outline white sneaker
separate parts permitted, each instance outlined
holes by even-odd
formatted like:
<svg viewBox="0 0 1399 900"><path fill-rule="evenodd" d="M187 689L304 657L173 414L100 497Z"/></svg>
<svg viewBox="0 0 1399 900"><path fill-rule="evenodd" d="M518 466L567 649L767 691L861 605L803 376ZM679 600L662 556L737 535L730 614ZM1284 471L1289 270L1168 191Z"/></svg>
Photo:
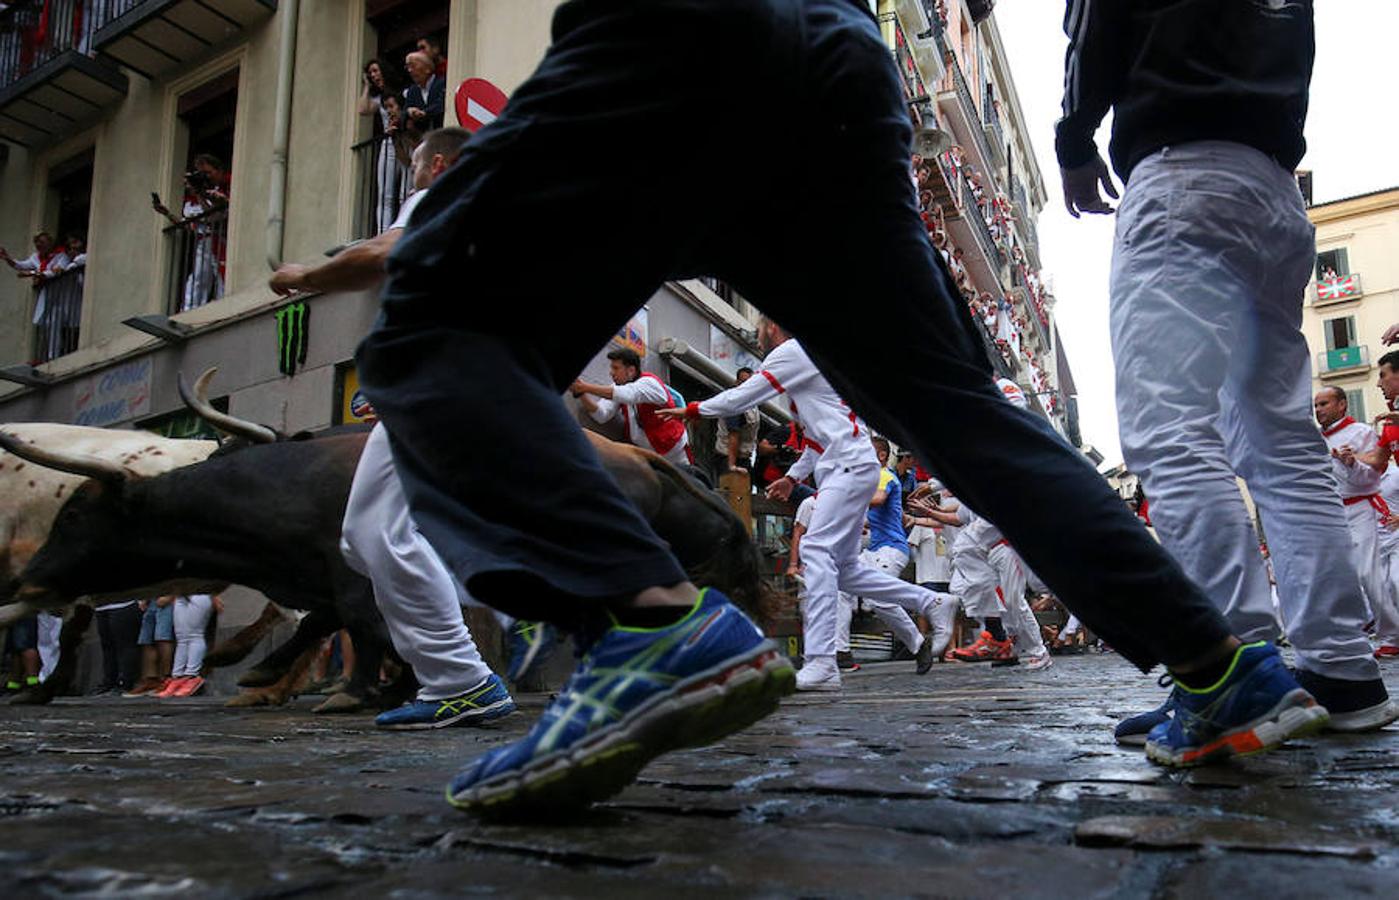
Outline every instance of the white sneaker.
<svg viewBox="0 0 1399 900"><path fill-rule="evenodd" d="M842 688L840 672L833 656L808 657L802 668L798 671L796 689L800 691L819 692L839 692Z"/></svg>
<svg viewBox="0 0 1399 900"><path fill-rule="evenodd" d="M1032 671L1040 670L1049 668L1054 663L1051 657L1047 652L1039 655L1021 657L1021 663L1027 670Z"/></svg>

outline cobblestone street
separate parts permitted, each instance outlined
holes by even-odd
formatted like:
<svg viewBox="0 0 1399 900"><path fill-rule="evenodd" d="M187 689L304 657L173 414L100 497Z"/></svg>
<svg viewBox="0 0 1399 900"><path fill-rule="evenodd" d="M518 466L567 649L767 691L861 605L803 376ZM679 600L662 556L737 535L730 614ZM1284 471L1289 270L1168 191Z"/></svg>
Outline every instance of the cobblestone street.
<svg viewBox="0 0 1399 900"><path fill-rule="evenodd" d="M374 731L369 716L323 717L310 714L311 697L277 710L224 710L215 699L171 700L68 699L49 706L0 709L0 876L5 896L84 895L282 896L289 895L428 896L442 894L668 896L711 894L810 896L1270 897L1392 896L1399 871L1399 732L1303 740L1269 756L1183 773L1170 773L1111 743L1110 728L1118 716L1156 704L1162 693L1115 656L1064 657L1044 673L942 665L918 679L908 663L875 664L848 678L844 696L798 696L762 724L715 747L663 757L629 790L578 819L529 826L481 824L447 807L440 792L451 773L469 756L523 732L546 698L523 697L523 711L495 729L393 734Z"/></svg>

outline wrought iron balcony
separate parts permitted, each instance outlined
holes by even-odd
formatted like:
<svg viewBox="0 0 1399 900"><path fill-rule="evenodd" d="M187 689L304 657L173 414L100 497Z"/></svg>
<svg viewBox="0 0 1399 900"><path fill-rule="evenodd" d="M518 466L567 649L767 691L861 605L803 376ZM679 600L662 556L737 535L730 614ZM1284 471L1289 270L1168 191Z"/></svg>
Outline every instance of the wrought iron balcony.
<svg viewBox="0 0 1399 900"><path fill-rule="evenodd" d="M43 308L35 310L33 365L38 365L75 351L79 344L79 330L81 321L85 266L80 264L68 268L58 275L45 280L42 286Z"/></svg>
<svg viewBox="0 0 1399 900"><path fill-rule="evenodd" d="M975 158L979 168L989 169L996 164L996 159L988 141L979 111L956 56L941 43L946 55L947 69L952 82L952 89L943 91L938 95L939 107L952 124L954 132L966 150Z"/></svg>
<svg viewBox="0 0 1399 900"><path fill-rule="evenodd" d="M129 68L149 77L201 58L212 48L268 18L277 8L277 0L92 0L96 30L92 45Z"/></svg>
<svg viewBox="0 0 1399 900"><path fill-rule="evenodd" d="M1371 367L1368 344L1331 349L1317 354L1316 359L1317 374L1324 378L1329 376L1355 374Z"/></svg>
<svg viewBox="0 0 1399 900"><path fill-rule="evenodd" d="M76 133L127 93L127 77L111 62L95 55L92 0L19 0L0 11L0 139L28 146L45 144Z"/></svg>
<svg viewBox="0 0 1399 900"><path fill-rule="evenodd" d="M1352 301L1363 297L1363 288L1360 275L1355 272L1345 275L1329 275L1318 280L1313 287L1313 303L1318 306Z"/></svg>
<svg viewBox="0 0 1399 900"><path fill-rule="evenodd" d="M227 251L228 207L218 207L200 215L187 217L182 223L164 228L167 252L166 307L169 314L190 310L222 297L225 292L225 264Z"/></svg>
<svg viewBox="0 0 1399 900"><path fill-rule="evenodd" d="M356 189L352 238L358 240L372 237L388 229L397 217L401 205L412 191L411 176L408 165L398 157L392 137L380 135L351 146L354 163Z"/></svg>
<svg viewBox="0 0 1399 900"><path fill-rule="evenodd" d="M991 97L987 96L984 102L984 128L986 140L998 166L1006 164L1006 139L999 118L999 114Z"/></svg>

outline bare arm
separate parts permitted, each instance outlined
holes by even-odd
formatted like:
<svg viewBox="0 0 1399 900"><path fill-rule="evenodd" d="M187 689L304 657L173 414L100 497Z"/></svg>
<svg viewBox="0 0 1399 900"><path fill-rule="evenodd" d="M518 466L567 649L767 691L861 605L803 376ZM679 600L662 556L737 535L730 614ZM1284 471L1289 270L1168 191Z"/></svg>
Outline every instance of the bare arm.
<svg viewBox="0 0 1399 900"><path fill-rule="evenodd" d="M802 538L805 532L806 528L799 523L794 523L793 527L787 574L793 576L799 574L801 567L799 549Z"/></svg>
<svg viewBox="0 0 1399 900"><path fill-rule="evenodd" d="M384 277L387 258L402 234L402 229L395 228L348 248L326 262L316 266L285 264L275 272L268 284L278 294L286 295L296 292L329 292L359 290L376 286Z"/></svg>

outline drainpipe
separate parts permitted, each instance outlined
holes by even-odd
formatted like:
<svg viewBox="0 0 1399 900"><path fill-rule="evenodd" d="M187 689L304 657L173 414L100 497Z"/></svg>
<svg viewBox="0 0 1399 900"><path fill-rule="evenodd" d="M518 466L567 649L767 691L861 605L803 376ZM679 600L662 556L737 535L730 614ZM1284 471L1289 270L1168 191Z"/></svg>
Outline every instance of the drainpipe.
<svg viewBox="0 0 1399 900"><path fill-rule="evenodd" d="M297 30L299 14L299 0L283 0L279 4L280 28L275 109L266 241L267 261L270 268L274 270L281 266L284 240L287 169Z"/></svg>

